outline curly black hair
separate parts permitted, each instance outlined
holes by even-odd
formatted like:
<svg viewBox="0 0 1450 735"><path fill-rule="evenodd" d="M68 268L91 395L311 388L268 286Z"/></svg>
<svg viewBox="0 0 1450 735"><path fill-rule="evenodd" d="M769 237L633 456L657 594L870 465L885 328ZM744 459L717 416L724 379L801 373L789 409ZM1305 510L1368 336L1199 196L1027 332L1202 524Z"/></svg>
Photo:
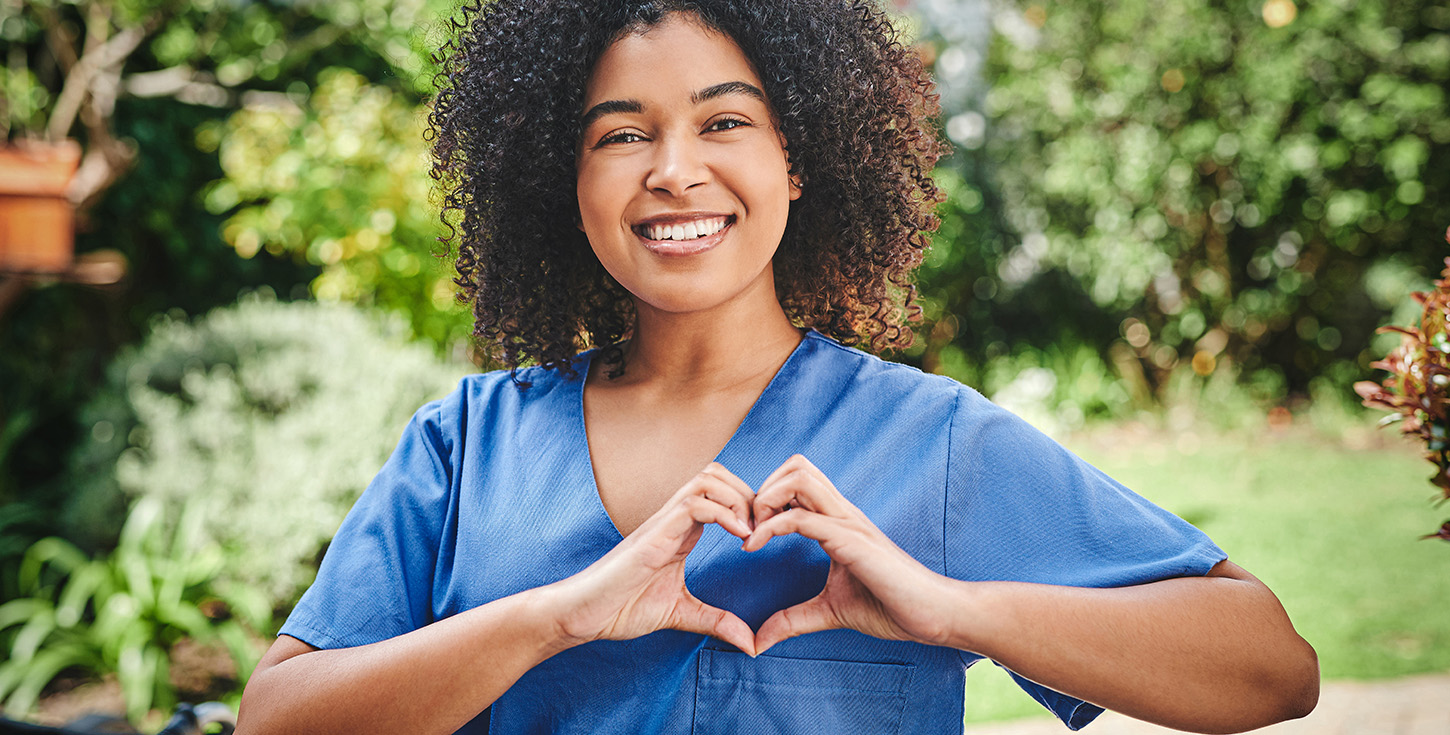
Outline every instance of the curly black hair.
<svg viewBox="0 0 1450 735"><path fill-rule="evenodd" d="M600 265L577 224L576 158L584 91L595 62L616 39L655 26L671 13L686 13L734 40L757 70L785 140L791 173L807 184L792 208L773 266L778 297L791 320L842 341L879 350L906 347L913 338L908 322L920 318L910 277L937 222L933 209L942 197L929 174L944 147L935 133L936 95L918 54L904 44L880 8L869 0L471 0L452 21L454 36L439 52L438 92L428 119L434 157L431 173L442 193L443 217L459 246L455 264L461 301L472 304L476 337L493 346L504 363L516 367L528 361L568 371L571 356L583 347L612 345L627 337L635 321L632 298Z"/></svg>

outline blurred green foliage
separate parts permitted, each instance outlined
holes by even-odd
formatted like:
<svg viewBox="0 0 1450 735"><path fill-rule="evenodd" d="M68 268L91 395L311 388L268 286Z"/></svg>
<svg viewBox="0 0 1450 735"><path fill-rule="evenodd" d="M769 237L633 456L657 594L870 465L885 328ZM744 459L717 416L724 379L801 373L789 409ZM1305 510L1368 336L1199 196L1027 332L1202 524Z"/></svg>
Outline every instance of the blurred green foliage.
<svg viewBox="0 0 1450 735"><path fill-rule="evenodd" d="M66 52L134 30L145 34L142 43L124 60L110 132L136 146L136 164L78 224L77 252L111 248L125 255L129 270L122 284L104 289L40 282L0 317L0 592L13 590L15 561L32 541L57 531L54 520L68 490L57 483L68 449L88 429L76 423L76 412L99 385L109 360L122 346L138 341L158 314L194 315L234 301L240 292L265 286L288 298L303 298L324 269L297 251L240 258L221 236L230 211L209 212L202 194L223 177L216 140L204 132L220 130L237 110L306 108L312 89L335 68L352 70L384 93L415 107L431 84L430 52L438 44L435 31L452 4L435 0L343 0L325 3L122 0L115 2L35 0L0 3L0 91L0 129L7 139L39 135L66 82ZM423 197L400 206L401 191L367 213L394 206L405 228L429 205ZM406 173L349 170L350 183L388 180ZM430 272L430 242L424 238L417 253L420 272ZM415 283L406 279L386 306L395 306ZM84 129L72 132L86 143ZM237 206L259 204L258 197Z"/></svg>
<svg viewBox="0 0 1450 735"><path fill-rule="evenodd" d="M1112 364L1129 389L1159 395L1175 371L1205 376L1226 369L1283 393L1306 392L1316 378L1346 388L1382 350L1370 347L1372 331L1415 288L1424 286L1444 249L1437 237L1450 219L1450 12L1440 3L1339 0L1295 6L1281 2L1029 4L1000 12L976 109L949 110L946 128L961 147L944 179L952 197L943 208L944 227L921 278L933 311L956 319L926 344L924 361L967 375L1013 350L1090 345Z"/></svg>
<svg viewBox="0 0 1450 735"><path fill-rule="evenodd" d="M446 232L430 199L429 157L423 139L425 109L409 98L346 69L325 69L305 108L249 108L236 112L225 124L203 128L198 134L205 147L220 147L220 160L227 177L208 189L205 202L211 212L234 211L223 232L240 256L250 258L263 248L276 255L292 254L323 268L311 286L318 299L376 305L409 318L414 334L444 348L465 341L471 332L471 313L456 302L452 268L431 254Z"/></svg>
<svg viewBox="0 0 1450 735"><path fill-rule="evenodd" d="M389 455L403 426L419 406L446 393L473 366L441 361L427 345L408 342L408 332L399 319L383 319L342 304L288 303L253 296L194 320L168 319L156 324L143 344L122 354L109 369L106 384L80 415L89 430L74 452L68 477L67 535L90 548L104 548L113 540L114 520L129 503L148 498L172 509L199 503L205 512L199 528L227 553L216 573L217 582L264 594L267 610L288 608L311 581L317 558L349 508Z"/></svg>
<svg viewBox="0 0 1450 735"><path fill-rule="evenodd" d="M256 634L271 624L271 607L243 588L218 585L213 580L225 561L220 547L205 535L201 503L188 503L169 527L161 500L153 498L140 501L129 511L115 551L92 559L65 539L45 538L29 547L19 568L19 595L0 606L0 648L6 655L0 666L0 699L9 713L24 714L31 710L48 684L62 673L82 671L94 676L115 675L122 689L128 717L137 723L154 707L169 709L177 700L170 665L171 649L184 639L203 645L224 645L236 668L233 686L245 681L260 658Z"/></svg>

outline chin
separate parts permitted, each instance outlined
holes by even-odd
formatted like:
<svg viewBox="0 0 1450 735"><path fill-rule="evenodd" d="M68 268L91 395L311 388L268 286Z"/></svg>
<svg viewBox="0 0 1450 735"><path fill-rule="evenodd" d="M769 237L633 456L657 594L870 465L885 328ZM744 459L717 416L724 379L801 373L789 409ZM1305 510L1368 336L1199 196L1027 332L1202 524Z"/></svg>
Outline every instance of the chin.
<svg viewBox="0 0 1450 735"><path fill-rule="evenodd" d="M703 297L698 294L672 294L668 295L658 295L652 298L642 298L636 297L637 302L645 304L654 311L670 314L681 315L697 312L707 312L719 306L722 301Z"/></svg>

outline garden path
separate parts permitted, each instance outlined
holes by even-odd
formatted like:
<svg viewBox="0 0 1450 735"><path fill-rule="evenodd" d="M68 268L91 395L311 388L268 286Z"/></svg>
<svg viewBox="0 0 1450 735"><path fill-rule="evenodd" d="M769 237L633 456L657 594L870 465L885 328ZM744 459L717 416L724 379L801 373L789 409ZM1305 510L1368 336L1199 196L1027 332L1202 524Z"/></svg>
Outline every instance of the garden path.
<svg viewBox="0 0 1450 735"><path fill-rule="evenodd" d="M1450 735L1450 672L1370 682L1332 681L1323 683L1319 705L1308 717L1252 731L1264 735ZM1033 718L1005 723L968 725L964 735L1061 735L1069 731L1053 719ZM1083 731L1092 735L1170 735L1179 731L1149 724L1107 711Z"/></svg>

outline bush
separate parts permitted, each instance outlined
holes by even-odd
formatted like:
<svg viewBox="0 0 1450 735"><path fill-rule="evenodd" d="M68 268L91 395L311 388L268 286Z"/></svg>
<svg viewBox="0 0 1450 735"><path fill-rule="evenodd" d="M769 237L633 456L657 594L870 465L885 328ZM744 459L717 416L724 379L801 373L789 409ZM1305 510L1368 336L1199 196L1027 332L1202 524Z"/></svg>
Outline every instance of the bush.
<svg viewBox="0 0 1450 735"><path fill-rule="evenodd" d="M265 250L276 255L288 254L322 269L311 288L316 298L378 307L406 317L415 335L445 348L468 337L472 327L471 312L457 303L451 261L433 256L446 249L437 242L447 233L434 206L424 206L432 186L424 130L426 109L405 95L343 68L323 70L305 108L248 108L237 111L222 125L201 130L197 138L204 146L218 146L225 179L212 183L205 196L207 208L216 213L232 212L222 231L228 243L245 259Z"/></svg>
<svg viewBox="0 0 1450 735"><path fill-rule="evenodd" d="M1083 344L1132 358L1158 399L1185 365L1201 377L1232 364L1243 380L1299 395L1320 375L1347 386L1379 353L1370 343L1371 332L1427 273L1439 246L1423 233L1437 232L1450 210L1450 12L1442 3L1375 0L1308 3L1042 3L1035 0L993 10L996 36L982 65L987 87L947 100L946 131L960 147L945 186L951 197L942 210L942 236L922 275L923 293L961 321L926 348L928 357L948 338L979 363L1026 345ZM935 10L925 43L945 79L979 54L954 36L953 19Z"/></svg>
<svg viewBox="0 0 1450 735"><path fill-rule="evenodd" d="M291 603L315 572L315 560L347 510L389 454L407 419L421 404L446 392L469 367L440 361L431 348L405 342L406 327L397 320L370 316L350 306L247 298L235 306L220 309L192 322L171 318L158 322L142 346L119 357L109 370L106 386L82 414L89 435L73 455L70 472L76 487L66 518L72 536L93 547L105 544L121 507L129 499L156 498L173 511L194 499L205 504L204 531L227 551L219 580L260 590L278 607Z"/></svg>
<svg viewBox="0 0 1450 735"><path fill-rule="evenodd" d="M246 680L259 658L253 631L270 623L271 609L254 596L228 594L212 584L224 561L219 547L204 536L200 503L189 503L172 533L164 527L162 501L149 497L138 502L127 519L115 552L91 559L69 542L53 537L36 542L27 550L20 568L20 597L0 606L0 646L7 658L0 666L0 698L7 710L22 714L32 709L44 689L63 672L83 671L95 676L114 675L120 683L129 719L139 721L154 706L169 710L177 699L170 668L171 649L184 638L203 645L224 645L236 667L233 689Z"/></svg>

